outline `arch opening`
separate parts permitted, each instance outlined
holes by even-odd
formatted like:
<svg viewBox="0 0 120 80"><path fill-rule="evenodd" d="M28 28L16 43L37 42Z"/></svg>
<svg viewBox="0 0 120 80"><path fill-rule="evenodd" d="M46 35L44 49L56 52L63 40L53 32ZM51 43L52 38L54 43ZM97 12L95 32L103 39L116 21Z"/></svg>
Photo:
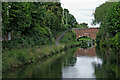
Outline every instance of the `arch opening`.
<svg viewBox="0 0 120 80"><path fill-rule="evenodd" d="M80 44L81 48L89 48L93 46L94 44L94 39L92 37L88 36L82 36L78 38L77 39L77 40Z"/></svg>
<svg viewBox="0 0 120 80"><path fill-rule="evenodd" d="M79 36L81 37L77 38L77 41L83 40L82 38L86 38L84 40L89 40L87 41L92 40L93 40L94 43L94 39L90 36Z"/></svg>

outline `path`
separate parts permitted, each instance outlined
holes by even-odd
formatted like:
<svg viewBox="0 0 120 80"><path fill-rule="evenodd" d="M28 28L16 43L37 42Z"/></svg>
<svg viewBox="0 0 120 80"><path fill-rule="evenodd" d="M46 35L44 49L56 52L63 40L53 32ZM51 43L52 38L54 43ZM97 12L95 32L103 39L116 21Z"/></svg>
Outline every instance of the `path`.
<svg viewBox="0 0 120 80"><path fill-rule="evenodd" d="M58 38L55 40L57 46L59 43L59 41L66 32L72 30L74 28L70 28L66 30L61 34L60 34Z"/></svg>

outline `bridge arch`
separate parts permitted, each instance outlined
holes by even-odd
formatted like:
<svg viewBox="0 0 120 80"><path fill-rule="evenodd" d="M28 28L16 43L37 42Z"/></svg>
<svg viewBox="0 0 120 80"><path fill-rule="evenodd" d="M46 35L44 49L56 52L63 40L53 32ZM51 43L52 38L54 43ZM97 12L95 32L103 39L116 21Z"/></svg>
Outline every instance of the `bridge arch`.
<svg viewBox="0 0 120 80"><path fill-rule="evenodd" d="M77 38L77 40L78 42L80 38L82 38L86 37L90 38L94 40L91 36L81 36Z"/></svg>
<svg viewBox="0 0 120 80"><path fill-rule="evenodd" d="M81 37L86 36L90 37L95 40L97 32L99 31L99 28L88 28L84 29L78 28L74 28L74 32L76 33L76 39L77 39Z"/></svg>

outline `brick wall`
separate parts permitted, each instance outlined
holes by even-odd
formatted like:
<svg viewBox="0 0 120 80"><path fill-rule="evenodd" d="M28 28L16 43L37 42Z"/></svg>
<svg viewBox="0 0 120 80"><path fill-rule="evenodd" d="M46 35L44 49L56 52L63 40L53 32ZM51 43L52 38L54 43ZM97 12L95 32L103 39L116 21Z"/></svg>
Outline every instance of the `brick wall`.
<svg viewBox="0 0 120 80"><path fill-rule="evenodd" d="M97 32L99 31L99 28L88 28L86 29L74 28L74 30L76 34L76 39L83 36L88 36L94 39L95 40Z"/></svg>

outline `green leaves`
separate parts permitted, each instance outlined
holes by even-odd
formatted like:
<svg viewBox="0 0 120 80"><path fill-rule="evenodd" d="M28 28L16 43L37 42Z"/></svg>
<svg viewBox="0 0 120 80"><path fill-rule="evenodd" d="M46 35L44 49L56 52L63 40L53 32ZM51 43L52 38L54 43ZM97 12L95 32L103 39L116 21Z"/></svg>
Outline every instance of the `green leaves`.
<svg viewBox="0 0 120 80"><path fill-rule="evenodd" d="M21 3L18 3L14 2L16 3L8 2L3 2L3 32L7 33L13 31L21 31L22 34L22 30L23 32L26 28L30 27L31 23L31 19L33 19L31 17L30 4L25 2Z"/></svg>
<svg viewBox="0 0 120 80"><path fill-rule="evenodd" d="M98 32L96 39L97 44L101 45L104 44L109 46L110 45L111 47L116 49L116 51L119 47L120 49L120 41L119 43L120 39L120 38L117 37L119 37L120 27L120 2L116 3L106 3L97 8L97 9L95 10L99 12L102 8L104 11L104 8L108 7L108 8L107 12L102 12L105 13L104 17L104 21L101 17L100 19L100 14L96 13L94 14L99 17L97 19L95 16L96 21L99 20L97 21L101 22L99 34ZM112 6L109 6L110 5Z"/></svg>
<svg viewBox="0 0 120 80"><path fill-rule="evenodd" d="M95 13L93 14L95 19L93 20L93 24L100 23L105 21L105 18L110 9L115 3L113 2L107 2L103 4L96 8Z"/></svg>
<svg viewBox="0 0 120 80"><path fill-rule="evenodd" d="M110 39L109 38L110 45L114 48L118 49L120 46L120 41L118 37L118 34L116 34L116 36Z"/></svg>
<svg viewBox="0 0 120 80"><path fill-rule="evenodd" d="M3 34L11 32L13 32L13 35L14 39L12 39L17 41L14 43L14 41L8 44L14 45L14 44L19 44L17 40L18 39L22 41L21 43L22 43L26 42L27 46L28 44L34 46L34 45L38 45L38 46L47 44L52 43L53 43L55 37L59 35L56 34L66 29L73 27L77 24L77 22L73 15L69 14L69 11L66 9L65 11L67 12L67 16L63 18L63 10L61 6L61 3L57 2L54 3L50 2L43 3L43 2L9 2L3 2L3 11L2 9L3 15ZM68 24L67 25L63 24L63 20L66 20L67 17ZM17 47L16 45L15 47Z"/></svg>
<svg viewBox="0 0 120 80"><path fill-rule="evenodd" d="M63 20L65 25L67 26L67 28L75 27L78 23L73 15L69 13L68 9L64 9L64 16L63 16ZM69 25L67 26L67 25ZM68 27L69 26L69 27Z"/></svg>
<svg viewBox="0 0 120 80"><path fill-rule="evenodd" d="M106 22L110 23L108 25L107 23L108 31L113 31L113 33L117 32L115 33L119 32L120 24L120 13L119 15L120 11L120 3L118 3L114 6L113 7L109 12L107 17L106 15Z"/></svg>

